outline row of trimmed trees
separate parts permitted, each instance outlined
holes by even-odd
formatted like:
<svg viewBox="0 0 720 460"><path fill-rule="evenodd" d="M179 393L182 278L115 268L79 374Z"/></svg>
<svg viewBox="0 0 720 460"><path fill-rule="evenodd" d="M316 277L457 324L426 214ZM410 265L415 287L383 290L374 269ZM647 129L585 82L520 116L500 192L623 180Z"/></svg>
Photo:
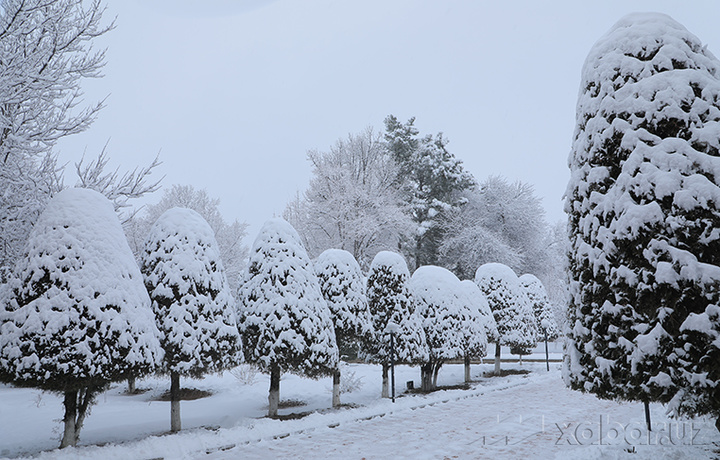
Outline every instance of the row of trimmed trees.
<svg viewBox="0 0 720 460"><path fill-rule="evenodd" d="M366 359L383 365L383 396L388 396L389 324L397 324L397 362L421 364L423 389L431 389L436 383L438 370L445 360L464 358L469 370L469 358L485 356L488 339L517 347L532 346L535 325L529 303L522 304L529 323L521 332L506 321L506 309L518 301L503 297L503 303L490 295L498 289L483 280L496 279L496 270L478 269L478 284L460 280L441 267L420 267L411 278L401 255L383 251L376 256L366 280L352 254L342 250L326 250L313 264L294 229L284 219L271 219L265 224L252 247L249 263L240 284L237 305L226 280L213 231L201 216L190 209L174 208L164 212L150 229L138 268L111 203L99 193L85 189L67 189L56 196L46 208L31 235L26 252L9 283L2 286L0 318L0 380L64 394L65 426L61 447L75 445L88 410L95 396L111 383L158 371L171 376L171 430L180 430L180 376L197 378L237 365L244 359L270 375L269 416L277 416L280 376L287 371L311 377L334 374L333 406L339 405L339 348L359 344Z"/></svg>

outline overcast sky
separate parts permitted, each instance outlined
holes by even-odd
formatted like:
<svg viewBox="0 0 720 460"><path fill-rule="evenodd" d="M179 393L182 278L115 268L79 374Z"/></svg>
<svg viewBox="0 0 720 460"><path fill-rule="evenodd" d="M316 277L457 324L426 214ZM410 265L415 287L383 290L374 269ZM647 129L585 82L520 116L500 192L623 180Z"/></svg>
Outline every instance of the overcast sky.
<svg viewBox="0 0 720 460"><path fill-rule="evenodd" d="M485 1L355 0L106 0L108 20L117 17L116 28L97 42L108 49L104 78L85 83L88 102L107 97L106 107L90 130L60 143L60 160L73 164L83 153L94 158L108 140L112 166L127 169L146 164L160 151L163 185L190 184L221 200L221 210L227 219L249 222L250 243L265 220L282 213L287 201L306 188L311 172L305 153L310 149L326 150L339 138L371 126L382 131L384 118L391 113L403 121L414 116L421 134L442 132L450 141L449 148L479 181L492 174L533 184L544 205L550 223L565 218L561 200L569 175L566 163L574 126L574 114L582 64L593 43L625 14L638 11L656 11L670 14L720 57L720 1L689 1ZM68 182L74 183L74 175L67 173ZM160 200L160 191L149 202Z"/></svg>

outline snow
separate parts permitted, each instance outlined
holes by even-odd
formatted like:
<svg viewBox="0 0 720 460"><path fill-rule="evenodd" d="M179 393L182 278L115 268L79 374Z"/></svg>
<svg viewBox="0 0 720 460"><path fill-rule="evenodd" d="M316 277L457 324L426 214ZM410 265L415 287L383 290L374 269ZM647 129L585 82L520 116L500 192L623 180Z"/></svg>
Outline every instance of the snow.
<svg viewBox="0 0 720 460"><path fill-rule="evenodd" d="M153 368L162 356L150 303L139 269L131 252L111 202L99 193L88 189L66 189L52 199L38 220L29 238L26 255L19 263L10 285L14 292L7 321L2 324L0 332L0 361L16 379L51 385L53 379L62 378L112 380L124 373Z"/></svg>
<svg viewBox="0 0 720 460"><path fill-rule="evenodd" d="M385 267L394 272L406 276L409 280L410 276L410 273L408 269L407 264L402 256L392 251L380 251L374 257L370 267L370 272L382 266Z"/></svg>
<svg viewBox="0 0 720 460"><path fill-rule="evenodd" d="M220 256L219 247L212 229L200 214L188 208L171 208L160 216L150 230L142 256L142 271L151 299L157 325L162 334L161 342L165 352L165 370L185 375L198 375L219 370L240 362L240 339L236 323L235 302L227 282Z"/></svg>
<svg viewBox="0 0 720 460"><path fill-rule="evenodd" d="M643 445L646 441L636 441L636 453L629 453L629 444L610 445L611 435L605 444L575 443L574 431L599 427L599 422L641 428L644 423L642 404L621 404L566 389L560 379L559 364L553 363L550 372L546 372L544 363L509 364L509 368L532 371L527 375L488 378L481 375L492 370L489 364L473 365L472 375L478 382L469 390L447 390L424 395L403 395L406 380L419 381L419 369L403 366L396 366L396 383L400 396L395 404L379 397L380 366L350 363L344 373L353 372L365 385L343 397L358 408L330 410L331 379L317 381L290 375L283 376L284 398L306 401L307 406L279 410L281 414L313 412L302 419L282 421L266 418L268 376L257 375L251 383L244 383L229 372L192 382L194 387L214 391L211 397L184 402L185 430L177 434L166 434L168 402L153 401L166 387L166 380L152 376L138 382L139 388L149 388L148 393L132 396L123 394L124 387L118 384L101 397L87 421L77 448L54 450L60 422L55 419L63 401L52 393L0 386L0 457L34 456L41 460L90 459L165 459L360 458L495 458L499 460L520 458L591 459L611 458L628 460L710 458L720 436L709 419L697 418L685 422L668 419L661 404L650 404L655 431L661 435L674 427L691 426L698 431L693 447L688 439L676 440L677 445ZM447 364L440 370L439 385L453 385L463 382L462 364Z"/></svg>

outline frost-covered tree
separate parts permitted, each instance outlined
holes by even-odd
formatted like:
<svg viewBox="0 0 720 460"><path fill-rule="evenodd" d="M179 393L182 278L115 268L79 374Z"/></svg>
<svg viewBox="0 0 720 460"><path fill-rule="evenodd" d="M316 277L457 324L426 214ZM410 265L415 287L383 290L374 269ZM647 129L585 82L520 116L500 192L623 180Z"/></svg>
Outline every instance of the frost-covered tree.
<svg viewBox="0 0 720 460"><path fill-rule="evenodd" d="M362 267L367 268L375 254L381 250L396 248L403 235L411 231L412 223L405 212L405 206L396 185L399 168L387 151L378 134L369 128L340 140L326 152L314 150L308 152L308 158L312 164L312 177L308 188L303 195L288 204L283 216L297 228L310 254L315 256L329 248L340 248L352 253Z"/></svg>
<svg viewBox="0 0 720 460"><path fill-rule="evenodd" d="M156 323L161 334L161 344L165 352L162 371L170 374L171 431L175 432L181 430L180 403L180 376L200 378L209 373L218 372L238 364L240 360L240 339L237 328L234 298L228 285L215 236L207 222L195 211L185 208L172 208L162 214L150 230L142 257L141 269L146 287L151 299Z"/></svg>
<svg viewBox="0 0 720 460"><path fill-rule="evenodd" d="M142 256L146 239L151 227L163 213L170 209L178 207L191 209L201 215L213 231L229 285L235 290L245 267L248 249L243 240L246 235L247 224L236 220L230 223L225 220L219 210L220 199L211 198L205 189L196 189L190 185L181 185L175 184L164 190L163 195L159 202L145 206L144 212L125 224L124 226L130 245L138 258Z"/></svg>
<svg viewBox="0 0 720 460"><path fill-rule="evenodd" d="M282 218L272 218L264 224L252 247L248 266L239 292L238 303L238 325L242 335L244 352L247 362L258 365L260 370L270 374L269 407L269 416L276 417L278 408L280 377L282 372L290 372L314 378L332 374L338 365L339 355L330 311L324 299L311 262L294 228Z"/></svg>
<svg viewBox="0 0 720 460"><path fill-rule="evenodd" d="M531 304L529 299L517 276L511 268L499 263L488 263L479 267L476 273L475 282L486 297L496 321L498 333L495 355L495 374L500 372L501 345L505 345L521 353L537 345L537 328Z"/></svg>
<svg viewBox="0 0 720 460"><path fill-rule="evenodd" d="M63 137L84 131L91 124L103 103L93 104L84 108L80 86L83 78L98 77L104 64L104 52L92 49L92 40L112 27L102 25L102 15L104 8L99 0L5 0L0 5L0 182L4 188L0 198L0 280L9 273L10 269L21 254L32 227L52 195L61 189L61 174L51 148Z"/></svg>
<svg viewBox="0 0 720 460"><path fill-rule="evenodd" d="M584 64L576 117L577 123L569 161L571 177L566 194L566 211L569 216L571 295L566 379L572 388L591 392L602 398L669 402L677 413L706 413L720 418L720 372L718 307L720 300L720 189L717 176L717 159L720 154L720 64L695 36L669 17L661 14L635 14L624 17L593 46Z"/></svg>
<svg viewBox="0 0 720 460"><path fill-rule="evenodd" d="M28 241L26 255L20 259L10 283L9 303L0 310L0 379L21 386L34 387L62 393L64 397L64 431L61 447L76 445L81 428L95 395L110 383L153 371L161 361L163 354L148 297L140 272L131 252L111 203L97 192L85 189L67 189L52 199L34 226Z"/></svg>
<svg viewBox="0 0 720 460"><path fill-rule="evenodd" d="M463 205L466 201L462 193L476 186L473 176L465 171L460 160L447 150L448 141L440 133L435 136L429 135L419 138L419 131L414 127L414 117L403 124L392 114L385 119L385 139L387 148L400 168L398 185L403 192L414 227L410 242L411 246L406 252L412 257L415 268L425 265L438 265L439 249L444 237L445 229L440 223L445 213Z"/></svg>
<svg viewBox="0 0 720 460"><path fill-rule="evenodd" d="M441 264L455 273L459 278L473 278L476 268L485 263L498 262L507 265L517 272L524 273L530 272L541 276L549 271L547 262L548 254L548 229L541 201L535 194L533 186L519 181L512 183L499 176L491 176L479 184L478 188L465 191L462 196L468 201L465 205L449 210L445 215L441 223L445 231L445 236L439 250Z"/></svg>
<svg viewBox="0 0 720 460"><path fill-rule="evenodd" d="M444 361L463 358L471 354L484 354L487 344L485 329L479 310L472 308L463 296L462 288L459 279L445 268L434 266L421 266L414 272L410 281L410 288L417 314L421 317L428 349L428 360L421 366L421 387L424 392L436 389L438 373Z"/></svg>
<svg viewBox="0 0 720 460"><path fill-rule="evenodd" d="M465 347L464 365L465 371L465 381L470 383L471 379L470 367L472 358L480 358L486 356L488 342L492 342L498 340L498 328L492 311L485 296L476 283L470 280L464 280L460 282L460 293L462 301L466 308L470 309L466 321L469 321L471 326L468 328L469 334L466 340ZM482 332L479 331L473 332L473 328L478 324L482 324Z"/></svg>
<svg viewBox="0 0 720 460"><path fill-rule="evenodd" d="M314 263L315 271L319 281L322 294L330 310L338 346L340 351L367 341L371 335L372 327L365 289L365 281L360 268L354 257L347 251L340 249L328 249L322 252ZM340 386L341 378L340 365L333 374L333 407L340 406Z"/></svg>
<svg viewBox="0 0 720 460"><path fill-rule="evenodd" d="M416 313L409 288L410 275L404 258L399 254L388 251L381 251L373 259L367 281L367 297L372 320L374 338L367 348L369 361L382 364L382 397L389 397L388 373L390 364L390 333L388 324L397 326L394 343L395 358L396 362L416 364L426 362L429 356L421 319Z"/></svg>

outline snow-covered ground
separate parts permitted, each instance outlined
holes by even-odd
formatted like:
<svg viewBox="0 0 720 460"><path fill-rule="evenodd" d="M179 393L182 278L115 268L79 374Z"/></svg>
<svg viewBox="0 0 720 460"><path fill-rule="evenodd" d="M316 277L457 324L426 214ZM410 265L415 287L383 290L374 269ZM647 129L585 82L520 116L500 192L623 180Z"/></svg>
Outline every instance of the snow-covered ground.
<svg viewBox="0 0 720 460"><path fill-rule="evenodd" d="M182 402L183 432L169 435L169 403L153 400L170 386L166 379L154 377L139 381L138 388L149 388L148 392L133 396L124 395L125 386L117 385L99 398L83 429L79 448L56 450L61 433L62 403L57 395L0 385L0 457L36 456L42 459L132 459L337 458L562 458L613 458L642 459L719 457L720 436L710 420L698 419L682 423L667 418L661 405L651 405L652 418L657 427L648 445L641 404L618 404L565 389L560 377L560 365L554 362L546 373L544 363L526 362L522 365L503 362L503 369L528 369L531 374L486 378L481 375L492 368L491 364L473 365L473 377L479 379L472 389L440 391L427 395L409 395L398 397L396 403L380 399L380 366L350 363L344 370L362 382L359 390L342 394L342 402L357 407L331 410L331 379L310 380L284 374L281 384L281 400L303 400L307 405L281 409L280 414L314 412L301 419L283 421L266 419L268 376L257 374L250 385L229 372L197 381L183 379L183 386L209 390L215 394L207 398ZM439 385L453 385L463 382L462 365L446 365L440 372ZM400 394L410 379L419 385L419 368L397 366L396 387ZM591 445L601 430L605 445ZM551 343L551 357L559 357L559 346Z"/></svg>

